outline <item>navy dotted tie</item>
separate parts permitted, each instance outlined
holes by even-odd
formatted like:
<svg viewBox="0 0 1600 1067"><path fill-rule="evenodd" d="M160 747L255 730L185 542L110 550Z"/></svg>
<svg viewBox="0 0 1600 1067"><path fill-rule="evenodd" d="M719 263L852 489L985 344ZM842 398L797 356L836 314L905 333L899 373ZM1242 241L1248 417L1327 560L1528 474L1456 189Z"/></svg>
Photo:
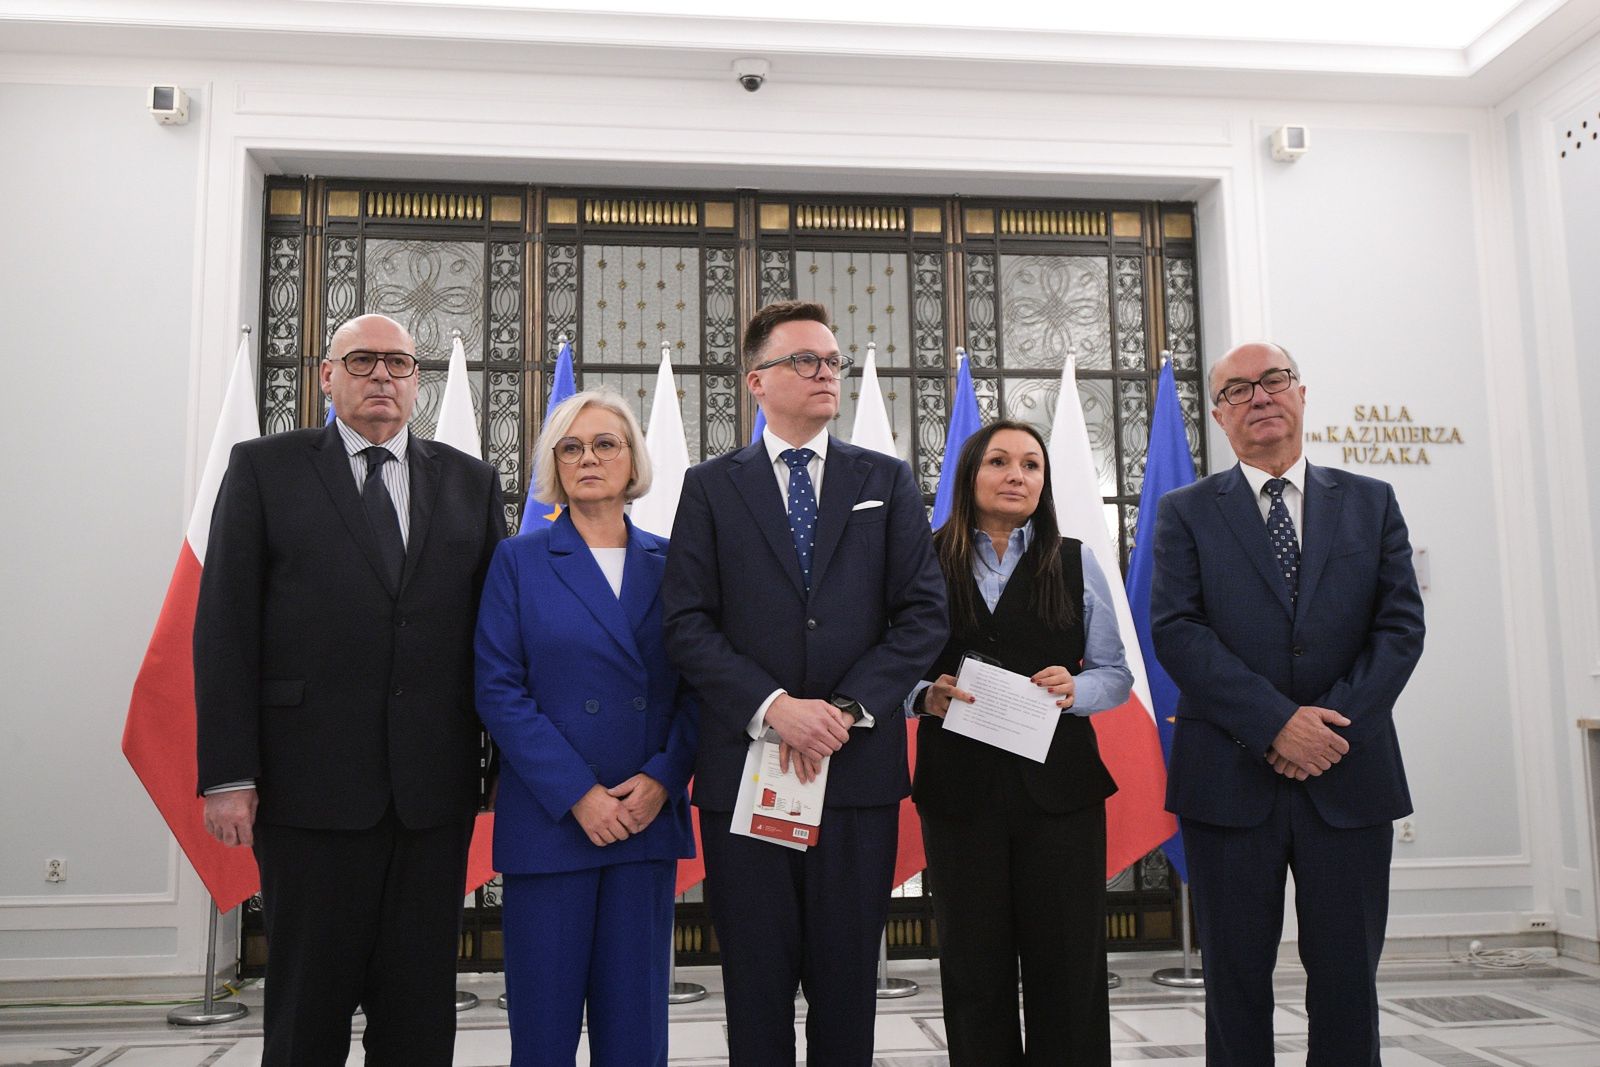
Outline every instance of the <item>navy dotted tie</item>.
<svg viewBox="0 0 1600 1067"><path fill-rule="evenodd" d="M790 449L781 452L780 457L788 465L790 472L788 487L787 513L789 524L805 586L808 592L810 587L814 533L818 508L812 480L807 465L817 455L812 449Z"/></svg>
<svg viewBox="0 0 1600 1067"><path fill-rule="evenodd" d="M1263 489L1271 499L1266 521L1270 544L1285 581L1292 605L1296 602L1298 591L1298 578L1301 554L1294 523L1290 516L1283 495L1287 482L1281 478L1271 478L1264 483Z"/></svg>

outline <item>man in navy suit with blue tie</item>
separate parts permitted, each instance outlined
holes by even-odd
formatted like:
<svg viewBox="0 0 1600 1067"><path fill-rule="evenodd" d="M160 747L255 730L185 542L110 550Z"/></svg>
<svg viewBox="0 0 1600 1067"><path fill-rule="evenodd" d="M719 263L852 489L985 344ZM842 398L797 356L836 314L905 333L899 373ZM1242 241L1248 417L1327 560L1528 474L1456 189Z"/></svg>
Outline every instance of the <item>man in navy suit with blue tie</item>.
<svg viewBox="0 0 1600 1067"><path fill-rule="evenodd" d="M1385 938L1393 821L1412 812L1392 711L1423 650L1424 622L1407 531L1391 486L1375 479L1306 463L1300 447L1305 398L1296 363L1280 345L1249 342L1230 351L1210 373L1213 412L1241 463L1162 497L1157 520L1151 621L1157 655L1180 689L1166 807L1181 817L1207 988L1207 1062L1210 1067L1269 1067L1274 1063L1272 974L1280 942L1286 870L1294 873L1301 960L1307 973L1308 1067L1376 1067L1380 1064L1376 972Z"/></svg>
<svg viewBox="0 0 1600 1067"><path fill-rule="evenodd" d="M790 301L759 310L745 332L746 383L767 417L761 441L690 469L685 480L662 585L667 649L700 696L701 716L693 800L700 810L707 892L724 970L731 1067L778 1067L795 1064L794 991L800 983L807 1002L807 1061L822 1067L868 1067L873 1056L876 948L886 919L897 840L898 804L910 792L902 701L943 646L948 628L942 582L920 493L904 461L829 437L848 357L840 354L825 307ZM747 747L768 728L780 736L783 754L807 780L831 757L818 844L802 852L729 832Z"/></svg>

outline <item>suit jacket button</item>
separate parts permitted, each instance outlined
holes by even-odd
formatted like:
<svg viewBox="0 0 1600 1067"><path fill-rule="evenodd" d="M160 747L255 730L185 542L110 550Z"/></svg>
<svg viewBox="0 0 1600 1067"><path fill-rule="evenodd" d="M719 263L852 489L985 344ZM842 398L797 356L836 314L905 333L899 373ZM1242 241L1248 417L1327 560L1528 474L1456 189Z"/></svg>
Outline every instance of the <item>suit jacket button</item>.
<svg viewBox="0 0 1600 1067"><path fill-rule="evenodd" d="M587 713L592 714L598 713L600 706L599 701L595 699L590 699L585 702L584 708Z"/></svg>
<svg viewBox="0 0 1600 1067"><path fill-rule="evenodd" d="M408 622L404 617L398 619L396 625L401 628L408 626Z"/></svg>
<svg viewBox="0 0 1600 1067"><path fill-rule="evenodd" d="M1304 650L1302 646L1294 646L1292 650L1293 655L1297 657L1303 655Z"/></svg>
<svg viewBox="0 0 1600 1067"><path fill-rule="evenodd" d="M402 696L404 692L403 687L395 686L392 692L392 696L398 697Z"/></svg>
<svg viewBox="0 0 1600 1067"><path fill-rule="evenodd" d="M807 620L806 625L808 630L816 630L818 622L813 618Z"/></svg>
<svg viewBox="0 0 1600 1067"><path fill-rule="evenodd" d="M636 696L633 700L633 705L635 709L641 711L645 709L647 705L646 699L642 696Z"/></svg>

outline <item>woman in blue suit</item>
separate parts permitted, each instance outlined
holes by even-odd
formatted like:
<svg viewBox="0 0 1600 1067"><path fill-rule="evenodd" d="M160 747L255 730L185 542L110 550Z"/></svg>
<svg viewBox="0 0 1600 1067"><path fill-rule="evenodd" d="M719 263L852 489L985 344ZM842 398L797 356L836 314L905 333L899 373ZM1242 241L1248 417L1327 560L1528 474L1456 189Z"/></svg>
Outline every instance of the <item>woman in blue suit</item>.
<svg viewBox="0 0 1600 1067"><path fill-rule="evenodd" d="M477 629L477 707L501 754L494 846L495 866L504 876L503 926L514 1067L572 1067L587 1006L591 1062L598 1067L665 1067L676 860L694 853L686 789L696 744L696 710L663 649L659 588L668 542L631 525L623 506L649 489L650 467L637 422L619 396L586 390L560 404L546 421L535 450L535 497L567 505L553 526L505 540L494 556L485 585Z"/></svg>

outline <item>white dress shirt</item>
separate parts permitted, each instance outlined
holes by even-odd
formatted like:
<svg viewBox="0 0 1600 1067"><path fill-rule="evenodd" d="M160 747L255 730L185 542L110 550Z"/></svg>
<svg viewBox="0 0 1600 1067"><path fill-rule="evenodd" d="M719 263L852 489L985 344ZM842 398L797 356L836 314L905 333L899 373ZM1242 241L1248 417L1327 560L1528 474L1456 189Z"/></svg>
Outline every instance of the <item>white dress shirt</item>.
<svg viewBox="0 0 1600 1067"><path fill-rule="evenodd" d="M1283 499L1293 525L1297 543L1303 546L1303 526L1304 492L1307 462L1303 453L1289 469L1280 476L1287 483L1283 492ZM1275 475L1241 462L1240 467L1254 494L1261 515L1265 523L1271 505L1271 498L1262 487Z"/></svg>

